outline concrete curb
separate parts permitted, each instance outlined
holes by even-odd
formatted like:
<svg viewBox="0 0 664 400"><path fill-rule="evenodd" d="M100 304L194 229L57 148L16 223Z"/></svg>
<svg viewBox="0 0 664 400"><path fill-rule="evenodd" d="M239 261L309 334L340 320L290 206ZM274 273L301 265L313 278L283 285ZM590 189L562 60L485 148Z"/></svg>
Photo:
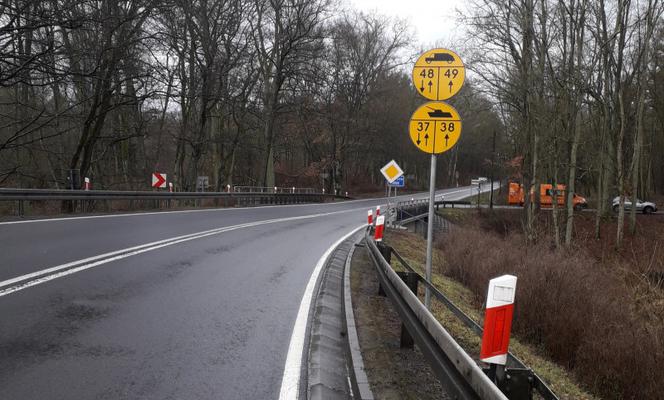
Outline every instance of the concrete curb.
<svg viewBox="0 0 664 400"><path fill-rule="evenodd" d="M352 368L351 377L351 386L353 390L353 398L365 400L372 400L374 399L365 370L357 332L352 304L350 276L351 270L351 262L357 243L362 242L362 236L355 241L354 245L350 250L346 259L343 281L343 295L345 318L345 322L347 337L350 368Z"/></svg>
<svg viewBox="0 0 664 400"><path fill-rule="evenodd" d="M356 230L355 233L339 244L329 255L321 272L311 311L310 320L307 359L306 398L312 400L322 399L329 400L345 400L353 397L352 380L352 372L349 368L344 312L343 289L343 278L344 268L348 253L352 250L354 244L362 234L363 230Z"/></svg>

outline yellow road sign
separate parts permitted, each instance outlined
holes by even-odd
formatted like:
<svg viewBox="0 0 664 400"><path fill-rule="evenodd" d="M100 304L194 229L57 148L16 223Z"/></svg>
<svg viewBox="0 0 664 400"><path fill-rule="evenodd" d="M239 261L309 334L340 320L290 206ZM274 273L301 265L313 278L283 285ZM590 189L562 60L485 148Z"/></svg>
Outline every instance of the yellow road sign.
<svg viewBox="0 0 664 400"><path fill-rule="evenodd" d="M389 183L393 182L401 176L403 175L403 171L399 165L393 160L392 160L381 168L381 172Z"/></svg>
<svg viewBox="0 0 664 400"><path fill-rule="evenodd" d="M462 125L460 117L457 111L451 106L442 102L428 102L419 107L412 115L409 126L409 131L410 137L414 144L421 150L430 154L440 154L452 148L457 142L461 134L462 129Z"/></svg>
<svg viewBox="0 0 664 400"><path fill-rule="evenodd" d="M465 68L463 63L459 56L454 52L447 49L437 48L425 52L419 57L414 66L412 76L413 82L419 93L426 98L432 100L443 100L448 99L457 94L463 85L465 78Z"/></svg>

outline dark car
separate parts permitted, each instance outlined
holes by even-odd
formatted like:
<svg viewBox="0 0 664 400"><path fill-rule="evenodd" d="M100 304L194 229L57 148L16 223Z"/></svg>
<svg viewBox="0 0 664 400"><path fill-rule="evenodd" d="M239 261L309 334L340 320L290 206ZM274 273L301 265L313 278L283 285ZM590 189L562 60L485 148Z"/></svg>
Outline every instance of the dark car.
<svg viewBox="0 0 664 400"><path fill-rule="evenodd" d="M446 53L434 53L432 57L426 57L424 61L428 64L432 62L442 62L446 61L451 64L455 61L455 59L453 55Z"/></svg>

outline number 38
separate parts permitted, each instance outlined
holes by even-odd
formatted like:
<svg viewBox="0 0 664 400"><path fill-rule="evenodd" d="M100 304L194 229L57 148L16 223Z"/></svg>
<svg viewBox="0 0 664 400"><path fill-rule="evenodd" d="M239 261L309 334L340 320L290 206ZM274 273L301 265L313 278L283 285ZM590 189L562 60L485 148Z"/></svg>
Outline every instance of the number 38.
<svg viewBox="0 0 664 400"><path fill-rule="evenodd" d="M441 132L454 132L455 130L455 124L454 122L444 123L446 122L441 122L440 124L440 128Z"/></svg>

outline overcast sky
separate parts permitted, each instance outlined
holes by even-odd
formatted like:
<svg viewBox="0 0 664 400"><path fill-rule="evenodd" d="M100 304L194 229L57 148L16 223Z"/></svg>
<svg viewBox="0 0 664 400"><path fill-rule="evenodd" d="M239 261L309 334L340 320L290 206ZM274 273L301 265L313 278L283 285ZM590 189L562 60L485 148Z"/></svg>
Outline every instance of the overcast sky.
<svg viewBox="0 0 664 400"><path fill-rule="evenodd" d="M389 16L396 16L408 20L415 31L418 42L425 47L436 45L450 46L453 42L461 37L463 28L457 24L457 10L465 11L466 0L437 0L426 2L422 1L392 0L345 0L357 10L368 11L377 11L381 14Z"/></svg>

